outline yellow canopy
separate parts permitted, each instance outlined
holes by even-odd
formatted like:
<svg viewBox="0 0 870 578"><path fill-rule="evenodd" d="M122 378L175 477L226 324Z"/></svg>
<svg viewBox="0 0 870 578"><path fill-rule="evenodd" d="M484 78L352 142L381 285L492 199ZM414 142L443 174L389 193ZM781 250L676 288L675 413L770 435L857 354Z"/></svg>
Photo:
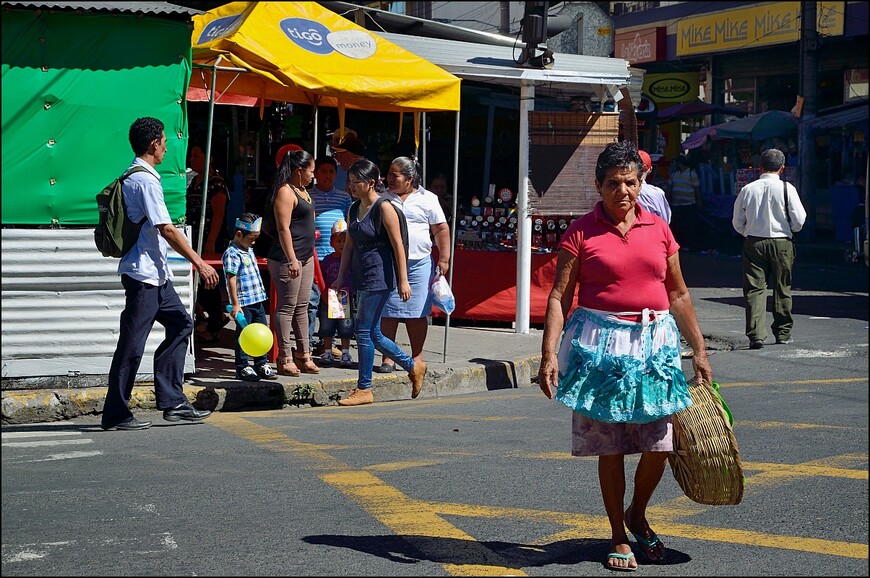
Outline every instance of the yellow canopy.
<svg viewBox="0 0 870 578"><path fill-rule="evenodd" d="M215 84L219 93L238 94L280 101L335 107L342 113L345 107L381 111L458 111L460 106L460 79L439 67L380 37L314 2L234 2L193 17L194 27L192 35L193 61L197 65L218 66ZM191 77L191 87L211 89L212 74L200 68Z"/></svg>

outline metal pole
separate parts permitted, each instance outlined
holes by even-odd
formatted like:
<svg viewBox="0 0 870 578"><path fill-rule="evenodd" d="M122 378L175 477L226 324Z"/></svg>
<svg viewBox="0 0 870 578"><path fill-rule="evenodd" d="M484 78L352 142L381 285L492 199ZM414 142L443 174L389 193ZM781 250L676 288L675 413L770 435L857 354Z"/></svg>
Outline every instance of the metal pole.
<svg viewBox="0 0 870 578"><path fill-rule="evenodd" d="M800 63L801 89L804 99L799 123L800 193L807 212L807 219L802 230L802 237L810 242L815 239L816 217L816 201L817 175L814 140L809 123L817 114L818 33L816 28L817 12L815 2L801 2L801 13Z"/></svg>
<svg viewBox="0 0 870 578"><path fill-rule="evenodd" d="M320 155L318 151L319 129L319 107L317 103L315 103L313 113L314 118L313 120L314 124L313 143L313 150L312 152L316 159Z"/></svg>
<svg viewBox="0 0 870 578"><path fill-rule="evenodd" d="M454 159L453 168L453 202L451 223L450 227L451 251L449 261L449 268L448 281L451 287L453 287L454 265L455 259L456 219L458 200L458 180L460 117L460 111L456 110L455 127ZM445 320L444 341L442 362L446 363L446 359L448 348L448 337L450 322L450 314L447 314Z"/></svg>
<svg viewBox="0 0 870 578"><path fill-rule="evenodd" d="M196 250L197 254L201 256L204 239L203 238L207 205L208 200L207 195L209 180L212 135L214 110L216 94L216 87L217 67L221 57L219 57L212 69L212 80L209 101L209 110L205 148L205 153L201 209ZM193 299L193 303L196 304L199 282L199 275L198 270L194 270Z"/></svg>
<svg viewBox="0 0 870 578"><path fill-rule="evenodd" d="M534 110L535 87L534 81L522 80L520 97L519 154L518 188L517 195L518 222L517 245L517 269L516 292L517 299L516 334L529 334L530 312L531 254L531 216L528 199L529 185L529 113Z"/></svg>

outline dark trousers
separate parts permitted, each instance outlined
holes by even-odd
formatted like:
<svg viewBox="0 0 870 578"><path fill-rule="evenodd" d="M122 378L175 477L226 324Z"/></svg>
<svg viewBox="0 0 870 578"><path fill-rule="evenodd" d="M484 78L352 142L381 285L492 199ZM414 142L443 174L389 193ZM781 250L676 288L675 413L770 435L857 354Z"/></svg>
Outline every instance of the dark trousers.
<svg viewBox="0 0 870 578"><path fill-rule="evenodd" d="M241 310L248 324L255 323L259 323L268 326L266 315L264 307L264 301L246 306L242 306ZM235 365L237 369L242 369L249 365L250 356L242 350L239 340L242 330L239 324L236 322L235 361ZM267 354L254 358L254 365L259 366L268 363L268 352Z"/></svg>
<svg viewBox="0 0 870 578"><path fill-rule="evenodd" d="M744 242L742 253L743 277L743 291L746 301L745 317L746 321L746 335L751 340L765 340L767 336L767 329L765 325L767 301L767 279L770 278L773 289L773 321L771 328L777 339L789 339L793 326L791 284L795 251L793 241L783 238L771 239L767 238L747 237Z"/></svg>
<svg viewBox="0 0 870 578"><path fill-rule="evenodd" d="M126 275L122 275L121 281L125 291L126 304L120 318L120 331L108 378L108 387L102 417L102 426L112 427L133 415L128 406L135 378L143 356L148 336L155 321L165 327L165 337L154 353L154 380L156 407L161 410L174 407L187 400L182 388L184 364L189 338L193 329L193 322L170 280L162 286L154 286L136 280Z"/></svg>

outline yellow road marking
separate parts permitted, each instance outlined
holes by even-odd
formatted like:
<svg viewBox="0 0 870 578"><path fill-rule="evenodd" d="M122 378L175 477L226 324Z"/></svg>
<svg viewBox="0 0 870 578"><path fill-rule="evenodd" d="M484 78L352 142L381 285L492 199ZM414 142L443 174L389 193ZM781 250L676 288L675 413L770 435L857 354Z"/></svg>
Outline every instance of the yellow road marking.
<svg viewBox="0 0 870 578"><path fill-rule="evenodd" d="M752 427L762 429L773 429L777 428L788 429L826 429L843 430L866 429L866 427L860 428L827 424L792 423L768 421L764 422L757 422L737 420L735 424L736 427Z"/></svg>
<svg viewBox="0 0 870 578"><path fill-rule="evenodd" d="M865 383L869 380L866 376L861 378L844 378L822 379L814 379L787 381L779 381L781 380L762 382L734 382L720 383L720 388L755 386L780 385L795 385L818 384L858 383Z"/></svg>
<svg viewBox="0 0 870 578"><path fill-rule="evenodd" d="M321 479L338 489L398 535L437 538L433 540L415 540L413 545L423 553L426 559L435 560L466 559L487 560L491 564L457 564L442 562L443 567L452 576L526 576L520 569L508 567L502 556L477 542L475 538L442 519L427 503L414 500L368 472L346 471L322 474ZM439 540L452 540L449 546L439 546Z"/></svg>
<svg viewBox="0 0 870 578"><path fill-rule="evenodd" d="M372 465L363 470L356 470L325 452L346 446L310 444L295 440L274 429L258 425L235 414L222 413L214 415L210 423L276 453L290 453L304 462L306 469L321 471L319 478L337 489L398 535L423 538L412 542L424 555L425 559L439 561L448 574L456 576L525 576L521 569L509 567L501 555L478 543L476 539L442 518L447 516L547 521L565 526L565 530L533 541L537 546L564 539L587 539L591 536L609 536L610 530L606 516L529 509L431 502L415 500L375 476L371 471L392 471L438 464L431 460L403 461ZM868 544L789 536L734 529L716 528L673 522L677 519L699 514L709 509L682 496L667 503L649 507L648 514L651 523L660 534L693 539L783 549L861 559L868 559ZM744 462L744 471L761 471L747 478L747 491L755 491L796 476L826 476L867 481L866 454L845 454L798 464ZM544 459L562 458L577 459L565 454L520 454L516 456ZM458 564L446 561L459 559L484 560L490 564ZM451 540L448 552L439 539ZM848 468L864 464L864 470Z"/></svg>
<svg viewBox="0 0 870 578"><path fill-rule="evenodd" d="M462 556L472 559L492 561L492 564L456 564L442 561L442 566L452 576L526 576L520 569L508 567L502 556L477 542L473 537L463 532L426 507L424 503L418 502L387 484L369 472L352 470L348 465L324 452L324 446L299 442L273 429L259 425L231 414L221 413L213 416L209 423L269 450L281 453L290 453L305 462L304 467L311 470L328 470L318 476L323 480L342 492L396 534L402 536L417 536L457 540L466 545L461 548L466 554L458 553L453 542L448 552L437 547L438 541L414 541L413 546L422 551L427 560L453 560Z"/></svg>
<svg viewBox="0 0 870 578"><path fill-rule="evenodd" d="M764 474L774 475L780 477L788 477L792 478L800 476L807 477L831 477L858 480L868 480L868 471L820 466L809 466L801 464L777 464L779 463L743 462L744 473L747 470L764 470ZM755 475L747 480L754 479Z"/></svg>
<svg viewBox="0 0 870 578"><path fill-rule="evenodd" d="M417 468L440 464L444 462L432 460L418 460L414 461L404 461L385 463L365 467L366 471L379 471L383 472Z"/></svg>

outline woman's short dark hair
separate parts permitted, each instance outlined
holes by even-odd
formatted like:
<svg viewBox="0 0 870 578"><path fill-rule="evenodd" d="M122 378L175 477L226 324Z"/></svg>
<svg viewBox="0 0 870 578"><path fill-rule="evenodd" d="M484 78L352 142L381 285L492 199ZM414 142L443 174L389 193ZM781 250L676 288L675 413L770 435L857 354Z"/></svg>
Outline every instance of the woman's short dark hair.
<svg viewBox="0 0 870 578"><path fill-rule="evenodd" d="M603 182L606 177L608 171L614 167L627 168L636 172L639 176L643 169L643 164L635 144L629 141L622 141L609 143L599 155L596 164L595 175L596 179L599 183Z"/></svg>
<svg viewBox="0 0 870 578"><path fill-rule="evenodd" d="M161 140L164 133L164 125L162 121L153 117L141 117L134 121L129 130L128 138L135 156L139 156L147 152L151 143L155 140Z"/></svg>

